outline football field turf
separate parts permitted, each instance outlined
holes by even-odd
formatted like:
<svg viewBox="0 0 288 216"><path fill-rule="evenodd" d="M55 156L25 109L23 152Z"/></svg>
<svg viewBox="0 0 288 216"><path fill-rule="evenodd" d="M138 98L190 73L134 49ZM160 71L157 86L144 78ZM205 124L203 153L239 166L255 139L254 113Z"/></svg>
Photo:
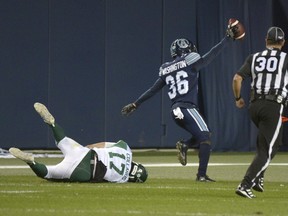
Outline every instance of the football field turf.
<svg viewBox="0 0 288 216"><path fill-rule="evenodd" d="M88 215L119 216L136 215L175 216L220 216L224 215L231 216L268 215L266 216L288 215L288 153L279 153L273 160L266 173L264 185L265 189L264 193L255 192L256 199L243 198L236 195L235 190L253 157L253 153L212 153L208 173L210 177L216 179L216 183L200 183L195 181L197 169L197 154L189 151L187 167L178 165L175 151L152 151L134 152L134 160L146 165L149 173L148 180L142 184L128 183L124 184L104 183L99 184L85 183L61 183L51 182L38 178L22 161L15 159L0 159L0 215L6 216L15 215L43 216L47 215L60 216ZM36 158L37 161L47 164L56 164L62 158Z"/></svg>

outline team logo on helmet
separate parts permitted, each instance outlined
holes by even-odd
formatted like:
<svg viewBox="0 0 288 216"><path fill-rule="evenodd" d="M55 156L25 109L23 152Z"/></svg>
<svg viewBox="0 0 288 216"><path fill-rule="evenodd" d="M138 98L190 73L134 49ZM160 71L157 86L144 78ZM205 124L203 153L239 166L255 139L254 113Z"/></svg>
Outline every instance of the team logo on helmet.
<svg viewBox="0 0 288 216"><path fill-rule="evenodd" d="M193 52L197 52L197 48L196 47L192 42L187 39L183 38L179 39L177 39L171 44L170 51L172 57L175 58L177 56L181 56L188 53Z"/></svg>
<svg viewBox="0 0 288 216"><path fill-rule="evenodd" d="M180 49L181 48L183 49L188 48L189 44L190 44L188 40L186 39L178 39L177 42L176 42Z"/></svg>
<svg viewBox="0 0 288 216"><path fill-rule="evenodd" d="M135 162L132 162L131 165L131 170L129 176L129 180L127 181L132 182L136 182L141 183L145 182L148 176L147 170L145 168L142 164L139 164Z"/></svg>

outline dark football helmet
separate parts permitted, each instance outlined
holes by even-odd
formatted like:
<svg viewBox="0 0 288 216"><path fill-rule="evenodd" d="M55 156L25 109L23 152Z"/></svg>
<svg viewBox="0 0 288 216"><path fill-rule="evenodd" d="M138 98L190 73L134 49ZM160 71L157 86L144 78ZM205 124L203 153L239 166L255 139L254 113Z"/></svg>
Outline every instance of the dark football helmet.
<svg viewBox="0 0 288 216"><path fill-rule="evenodd" d="M137 162L132 161L131 166L130 175L129 173L129 178L128 182L136 182L141 183L145 182L148 176L148 173L144 166L141 164L135 163Z"/></svg>
<svg viewBox="0 0 288 216"><path fill-rule="evenodd" d="M185 54L192 52L197 52L197 48L196 47L190 40L183 38L179 39L177 39L171 43L170 51L172 58L175 58L176 56L180 56L180 57Z"/></svg>

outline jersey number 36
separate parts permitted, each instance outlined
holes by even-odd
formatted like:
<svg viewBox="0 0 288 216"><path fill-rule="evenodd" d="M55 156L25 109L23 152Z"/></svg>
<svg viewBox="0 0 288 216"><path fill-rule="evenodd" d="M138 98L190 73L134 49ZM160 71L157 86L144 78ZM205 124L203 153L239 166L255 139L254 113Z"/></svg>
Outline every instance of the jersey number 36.
<svg viewBox="0 0 288 216"><path fill-rule="evenodd" d="M178 93L179 94L182 95L187 93L189 89L189 84L187 80L185 78L189 77L188 76L188 74L184 71L178 71L174 78L172 75L168 75L165 80L167 85L169 86L169 90L168 94L170 99L172 99L176 97Z"/></svg>

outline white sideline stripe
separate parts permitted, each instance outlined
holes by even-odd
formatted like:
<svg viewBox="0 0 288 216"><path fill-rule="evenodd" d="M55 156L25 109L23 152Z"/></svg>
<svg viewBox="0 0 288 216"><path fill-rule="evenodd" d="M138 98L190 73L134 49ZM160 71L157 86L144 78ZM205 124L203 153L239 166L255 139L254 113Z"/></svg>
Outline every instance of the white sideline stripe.
<svg viewBox="0 0 288 216"><path fill-rule="evenodd" d="M34 158L62 158L64 157L63 154L33 154ZM0 155L0 158L16 158L12 155L10 154L6 154L4 155Z"/></svg>
<svg viewBox="0 0 288 216"><path fill-rule="evenodd" d="M43 191L10 191L6 190L5 192L5 190L1 190L0 193L14 194L25 193L38 193Z"/></svg>
<svg viewBox="0 0 288 216"><path fill-rule="evenodd" d="M146 168L147 167L182 167L182 165L178 163L156 163L154 164L144 164ZM250 163L209 163L209 166L246 166L250 165ZM20 165L22 166L16 165L2 165L4 166L0 166L0 169L22 169L31 168L27 165ZM288 163L271 163L270 166L288 166ZM199 164L197 163L190 163L185 166L187 167L198 167Z"/></svg>
<svg viewBox="0 0 288 216"><path fill-rule="evenodd" d="M147 167L182 167L182 165L178 163L159 163L157 164L144 164L146 168ZM209 163L208 167L209 166L247 166L251 164L249 163ZM288 166L288 163L272 163L269 165L274 166ZM200 165L197 163L187 163L187 165L185 166L192 167L197 167Z"/></svg>

